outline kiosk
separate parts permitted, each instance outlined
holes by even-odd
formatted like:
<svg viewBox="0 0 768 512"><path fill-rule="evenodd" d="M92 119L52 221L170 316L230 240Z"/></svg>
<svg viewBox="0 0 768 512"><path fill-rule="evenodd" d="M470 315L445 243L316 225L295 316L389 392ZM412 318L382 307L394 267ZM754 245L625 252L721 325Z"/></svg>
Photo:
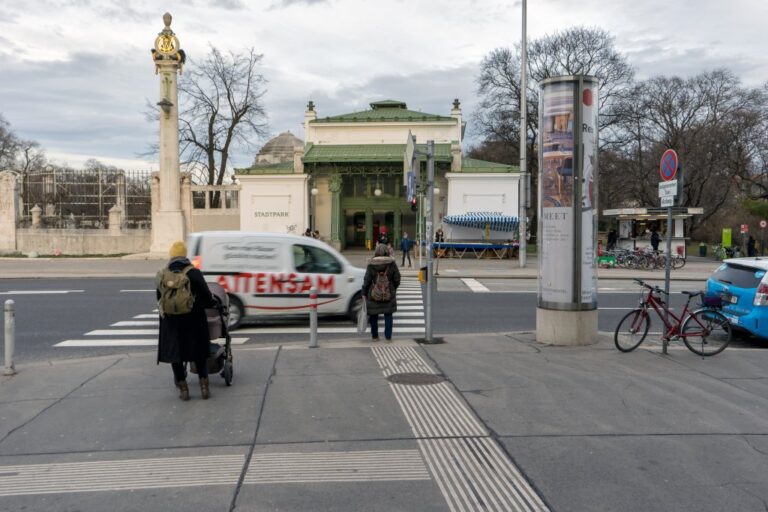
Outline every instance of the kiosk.
<svg viewBox="0 0 768 512"><path fill-rule="evenodd" d="M647 207L643 208L633 208L611 209L602 211L603 217L614 218L618 221L618 239L616 249L639 250L651 250L650 235L651 230L654 226L661 236L662 240L666 240L666 228L667 208L659 207ZM702 207L685 207L683 208L674 208L673 215L672 252L686 258L686 245L689 237L685 236L685 219L705 213Z"/></svg>

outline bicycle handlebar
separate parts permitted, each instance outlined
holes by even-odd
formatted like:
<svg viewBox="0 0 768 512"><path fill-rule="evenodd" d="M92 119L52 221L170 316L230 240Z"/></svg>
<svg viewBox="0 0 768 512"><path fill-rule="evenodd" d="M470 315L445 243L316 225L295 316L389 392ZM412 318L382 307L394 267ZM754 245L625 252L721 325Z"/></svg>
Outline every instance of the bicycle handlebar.
<svg viewBox="0 0 768 512"><path fill-rule="evenodd" d="M663 293L667 295L669 295L669 293L662 289L657 286L651 286L647 284L643 281L639 279L633 277L633 281L637 282L637 283L646 288L653 291Z"/></svg>

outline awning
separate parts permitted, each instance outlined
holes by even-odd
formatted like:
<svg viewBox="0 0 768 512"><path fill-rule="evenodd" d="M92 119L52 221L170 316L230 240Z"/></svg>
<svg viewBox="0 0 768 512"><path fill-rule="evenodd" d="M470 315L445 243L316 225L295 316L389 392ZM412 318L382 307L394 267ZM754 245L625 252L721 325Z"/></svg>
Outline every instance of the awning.
<svg viewBox="0 0 768 512"><path fill-rule="evenodd" d="M516 230L518 226L518 218L513 216L496 215L486 214L473 214L452 215L444 217L443 222L453 225L472 228L485 229L488 224L491 230L495 231L508 232Z"/></svg>

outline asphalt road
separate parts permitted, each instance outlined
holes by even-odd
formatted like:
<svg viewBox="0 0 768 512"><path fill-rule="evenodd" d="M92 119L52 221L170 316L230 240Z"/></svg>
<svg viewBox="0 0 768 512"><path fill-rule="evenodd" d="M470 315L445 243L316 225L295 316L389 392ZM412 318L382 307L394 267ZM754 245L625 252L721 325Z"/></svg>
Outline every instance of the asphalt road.
<svg viewBox="0 0 768 512"><path fill-rule="evenodd" d="M16 309L16 362L113 354L139 350L154 351L152 343L155 338L152 311L155 306L152 281L145 278L127 278L115 279L99 278L73 279L0 280L0 300L14 299ZM535 329L536 281L525 279L490 279L468 280L441 278L433 314L434 334L530 331ZM638 303L639 288L630 281L600 281L599 292L599 330L612 332L620 318ZM250 324L232 333L236 343L257 344L308 340L306 317ZM353 324L344 318L333 317L320 319L320 340L356 337ZM395 336L418 338L424 317L417 305L414 311L405 312L395 320ZM672 291L703 288L704 283L681 282L672 284ZM672 302L673 307L683 306L683 296L677 293ZM763 347L768 345L750 340L737 340L738 343ZM657 332L660 321L654 319L650 332ZM405 331L398 335L398 326Z"/></svg>

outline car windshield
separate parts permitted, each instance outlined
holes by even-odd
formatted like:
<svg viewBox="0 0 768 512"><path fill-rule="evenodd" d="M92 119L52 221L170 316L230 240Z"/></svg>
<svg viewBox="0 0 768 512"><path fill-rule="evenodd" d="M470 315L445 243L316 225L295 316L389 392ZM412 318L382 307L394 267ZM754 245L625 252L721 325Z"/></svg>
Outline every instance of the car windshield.
<svg viewBox="0 0 768 512"><path fill-rule="evenodd" d="M742 288L756 288L765 272L764 270L754 268L730 263L721 265L713 274L712 278L720 282Z"/></svg>

